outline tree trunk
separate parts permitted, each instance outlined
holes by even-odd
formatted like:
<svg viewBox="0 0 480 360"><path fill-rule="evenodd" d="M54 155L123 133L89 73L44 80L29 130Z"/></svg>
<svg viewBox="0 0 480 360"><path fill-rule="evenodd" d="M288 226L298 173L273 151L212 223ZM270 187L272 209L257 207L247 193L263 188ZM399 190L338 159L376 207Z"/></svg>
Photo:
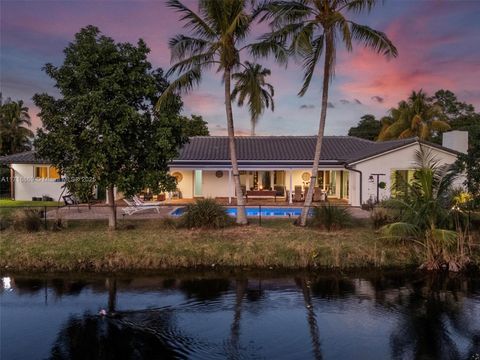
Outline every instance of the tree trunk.
<svg viewBox="0 0 480 360"><path fill-rule="evenodd" d="M110 230L115 230L117 222L116 215L115 197L114 192L114 187L115 186L111 185L108 188L108 201L109 207L110 213L109 211L108 225Z"/></svg>
<svg viewBox="0 0 480 360"><path fill-rule="evenodd" d="M255 136L255 131L256 123L254 119L251 119L251 136Z"/></svg>
<svg viewBox="0 0 480 360"><path fill-rule="evenodd" d="M331 66L333 34L328 29L326 32L326 50L325 52L322 97L322 105L318 132L313 164L308 192L305 197L304 206L300 218L300 225L305 227L309 210L312 205L312 200L317 177L321 152L323 141L326 118L328 103L328 96Z"/></svg>
<svg viewBox="0 0 480 360"><path fill-rule="evenodd" d="M232 166L232 172L236 194L237 204L237 213L236 222L243 225L248 223L245 211L245 203L242 190L241 188L236 149L234 131L233 116L231 100L231 73L230 69L226 69L224 74L225 94L225 100L227 123L228 136L230 155Z"/></svg>

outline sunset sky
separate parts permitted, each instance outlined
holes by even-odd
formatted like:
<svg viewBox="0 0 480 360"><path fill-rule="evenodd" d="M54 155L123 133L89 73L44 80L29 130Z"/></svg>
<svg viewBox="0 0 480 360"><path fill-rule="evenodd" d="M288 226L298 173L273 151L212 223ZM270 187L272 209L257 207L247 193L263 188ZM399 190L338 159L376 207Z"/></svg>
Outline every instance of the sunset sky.
<svg viewBox="0 0 480 360"><path fill-rule="evenodd" d="M355 124L363 114L370 113L380 116L413 90L423 89L430 93L440 88L451 89L462 100L480 107L480 1L444 1L440 0L422 1L388 0L369 14L355 17L357 21L385 32L398 48L399 57L389 61L358 46L350 53L339 51L337 55L336 75L331 87L326 133L330 135L345 135L349 127ZM184 31L176 13L165 6L165 1L118 0L88 1L73 0L33 1L1 0L1 92L14 100L23 99L29 107L35 128L41 126L31 99L36 92L46 92L57 95L52 82L41 69L47 61L59 66L63 59L62 51L80 28L91 24L99 27L102 32L120 42L135 42L142 37L151 49L150 60L154 67L169 68L170 54L167 44L170 37ZM292 60L287 69L275 65L272 59L258 61L272 70L271 82L275 88L275 113L268 111L260 120L257 130L257 135L294 135L315 134L318 126L321 74L319 68L308 93L302 99L296 95L301 86L302 68ZM221 135L226 133L224 116L223 89L219 76L213 72L206 74L201 87L183 97L185 104L184 113L202 115L208 122L212 134ZM249 131L249 117L246 109L234 108L235 122L239 135ZM266 26L258 26L251 37L257 37L266 30ZM192 8L196 8L195 1L184 1Z"/></svg>

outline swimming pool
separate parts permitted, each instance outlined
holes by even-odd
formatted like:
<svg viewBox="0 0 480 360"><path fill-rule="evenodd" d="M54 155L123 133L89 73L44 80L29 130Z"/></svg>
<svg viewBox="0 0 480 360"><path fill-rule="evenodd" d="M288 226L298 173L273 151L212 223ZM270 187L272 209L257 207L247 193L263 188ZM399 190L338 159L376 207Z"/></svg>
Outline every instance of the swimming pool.
<svg viewBox="0 0 480 360"><path fill-rule="evenodd" d="M267 217L295 217L300 216L302 209L301 207L261 207L261 213L260 209L257 205L256 207L246 207L246 212L248 217L258 217L259 215ZM171 216L181 216L185 211L186 207L180 207L171 212ZM231 216L236 216L237 211L237 207L226 207L227 214Z"/></svg>

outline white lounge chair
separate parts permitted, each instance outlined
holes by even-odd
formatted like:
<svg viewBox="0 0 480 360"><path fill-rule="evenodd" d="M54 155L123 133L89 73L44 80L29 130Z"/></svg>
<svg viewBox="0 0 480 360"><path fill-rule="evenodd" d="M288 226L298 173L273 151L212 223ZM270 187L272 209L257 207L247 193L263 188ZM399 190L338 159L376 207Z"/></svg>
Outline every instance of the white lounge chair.
<svg viewBox="0 0 480 360"><path fill-rule="evenodd" d="M146 202L142 200L136 195L135 194L132 198L136 205L141 206L156 206L160 205L165 202L160 201L158 202Z"/></svg>
<svg viewBox="0 0 480 360"><path fill-rule="evenodd" d="M128 207L125 207L122 209L125 215L131 215L138 212L146 210L154 210L158 213L160 213L160 207L157 205L139 205L134 202L127 199L122 199L127 203Z"/></svg>

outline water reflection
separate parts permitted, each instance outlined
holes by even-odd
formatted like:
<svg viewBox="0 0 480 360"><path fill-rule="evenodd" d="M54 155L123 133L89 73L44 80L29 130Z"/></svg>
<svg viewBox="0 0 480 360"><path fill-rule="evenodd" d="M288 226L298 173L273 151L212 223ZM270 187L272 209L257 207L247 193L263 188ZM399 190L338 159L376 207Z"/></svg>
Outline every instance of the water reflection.
<svg viewBox="0 0 480 360"><path fill-rule="evenodd" d="M207 358L344 359L348 358L439 359L480 359L480 277L437 276L415 273L387 273L354 275L301 273L280 276L260 274L235 276L204 273L171 276L85 277L72 278L11 276L3 278L1 292L2 306L1 359L28 358L27 350L20 346L22 341L36 345L41 358L62 359L132 359ZM45 334L34 333L29 326L44 330ZM37 341L40 336L50 337L45 341ZM105 310L106 316L100 315L99 310ZM44 312L48 320L39 318Z"/></svg>

